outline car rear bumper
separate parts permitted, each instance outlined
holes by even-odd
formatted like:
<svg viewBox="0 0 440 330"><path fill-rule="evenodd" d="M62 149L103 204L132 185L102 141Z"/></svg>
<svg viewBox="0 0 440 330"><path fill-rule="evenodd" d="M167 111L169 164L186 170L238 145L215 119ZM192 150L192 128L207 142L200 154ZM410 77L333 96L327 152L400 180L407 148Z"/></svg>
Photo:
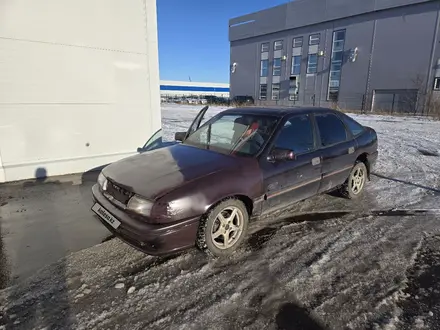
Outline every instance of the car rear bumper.
<svg viewBox="0 0 440 330"><path fill-rule="evenodd" d="M199 221L199 217L184 220L170 224L159 225L155 224L149 224L131 217L122 210L113 205L102 193L98 185L96 183L92 188L93 197L94 201L113 215L121 223L117 229L114 228L99 216L97 217L105 227L117 237L133 247L149 255L160 256L171 254L191 247L195 245Z"/></svg>

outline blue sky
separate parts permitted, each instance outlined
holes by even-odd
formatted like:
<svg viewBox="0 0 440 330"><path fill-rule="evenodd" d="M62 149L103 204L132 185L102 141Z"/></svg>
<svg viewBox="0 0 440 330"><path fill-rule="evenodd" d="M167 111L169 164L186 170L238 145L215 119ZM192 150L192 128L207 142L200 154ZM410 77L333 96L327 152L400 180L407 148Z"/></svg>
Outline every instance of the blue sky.
<svg viewBox="0 0 440 330"><path fill-rule="evenodd" d="M157 0L158 31L159 43L160 79L165 80L179 80L188 81L188 75L192 81L211 82L229 82L229 57L230 51L228 37L228 27L229 19L238 16L279 5L289 0Z"/></svg>

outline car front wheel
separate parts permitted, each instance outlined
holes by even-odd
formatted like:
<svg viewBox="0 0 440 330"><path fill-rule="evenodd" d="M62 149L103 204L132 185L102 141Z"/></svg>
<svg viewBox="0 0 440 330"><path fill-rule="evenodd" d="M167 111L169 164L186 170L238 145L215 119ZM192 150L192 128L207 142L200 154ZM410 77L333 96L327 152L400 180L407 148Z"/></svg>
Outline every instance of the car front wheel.
<svg viewBox="0 0 440 330"><path fill-rule="evenodd" d="M234 199L227 199L212 209L202 218L198 232L197 242L197 246L201 249L217 257L227 256L233 253L245 238L247 232L249 217L246 207L240 200Z"/></svg>
<svg viewBox="0 0 440 330"><path fill-rule="evenodd" d="M350 199L354 199L360 196L364 189L365 184L367 180L367 169L364 163L359 162L353 167L347 180L341 188L342 195Z"/></svg>

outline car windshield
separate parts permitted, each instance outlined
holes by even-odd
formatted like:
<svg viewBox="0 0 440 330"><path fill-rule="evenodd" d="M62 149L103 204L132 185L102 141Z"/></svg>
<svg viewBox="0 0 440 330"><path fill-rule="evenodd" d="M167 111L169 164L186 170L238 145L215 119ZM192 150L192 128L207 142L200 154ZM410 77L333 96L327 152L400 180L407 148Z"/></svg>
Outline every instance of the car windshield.
<svg viewBox="0 0 440 330"><path fill-rule="evenodd" d="M249 114L226 114L215 116L187 138L183 143L200 148L213 150L221 153L252 157L259 153L273 132L279 119L272 116L264 116Z"/></svg>

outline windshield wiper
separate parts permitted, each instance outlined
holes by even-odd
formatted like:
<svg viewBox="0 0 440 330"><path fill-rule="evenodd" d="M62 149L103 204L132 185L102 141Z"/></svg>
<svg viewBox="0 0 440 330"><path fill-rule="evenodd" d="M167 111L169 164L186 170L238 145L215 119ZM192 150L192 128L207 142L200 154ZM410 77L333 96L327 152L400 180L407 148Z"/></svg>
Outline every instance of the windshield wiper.
<svg viewBox="0 0 440 330"><path fill-rule="evenodd" d="M239 138L233 147L230 153L232 153L240 148L248 141L258 132L255 130L247 136L243 137L244 134Z"/></svg>

